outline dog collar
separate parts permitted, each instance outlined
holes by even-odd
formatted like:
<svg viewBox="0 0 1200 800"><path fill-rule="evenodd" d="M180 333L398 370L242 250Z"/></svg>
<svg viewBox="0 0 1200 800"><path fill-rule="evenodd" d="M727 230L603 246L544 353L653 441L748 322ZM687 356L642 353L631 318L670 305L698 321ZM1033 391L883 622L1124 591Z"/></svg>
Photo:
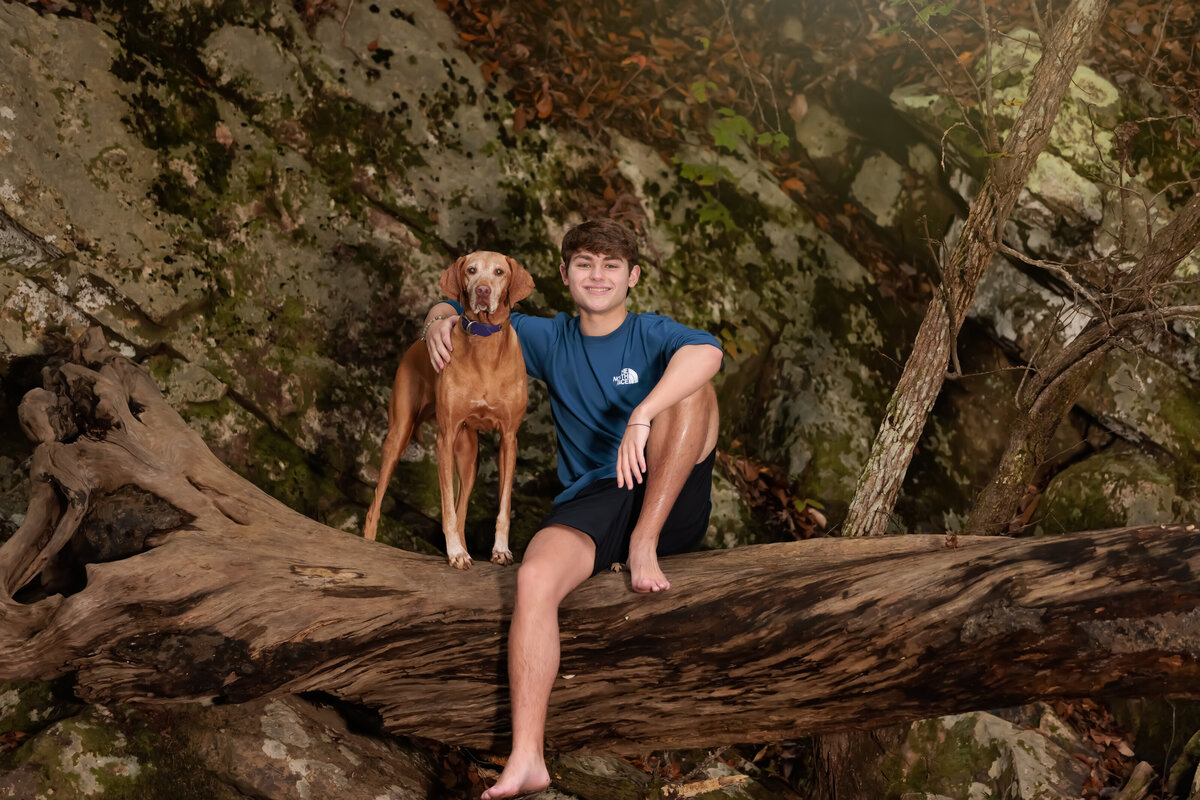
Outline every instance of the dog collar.
<svg viewBox="0 0 1200 800"><path fill-rule="evenodd" d="M500 331L502 326L500 325L484 323L470 320L464 315L461 318L461 327L467 334L482 337L487 337Z"/></svg>

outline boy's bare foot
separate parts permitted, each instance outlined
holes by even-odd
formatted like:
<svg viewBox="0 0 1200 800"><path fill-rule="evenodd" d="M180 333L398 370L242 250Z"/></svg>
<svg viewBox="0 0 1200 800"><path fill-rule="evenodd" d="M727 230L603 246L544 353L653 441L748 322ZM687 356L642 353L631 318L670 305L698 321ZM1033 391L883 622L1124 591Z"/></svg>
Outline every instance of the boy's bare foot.
<svg viewBox="0 0 1200 800"><path fill-rule="evenodd" d="M637 553L631 550L628 560L628 564L631 574L632 587L635 592L644 593L649 593L665 591L670 588L670 583L659 566L656 553L651 552L647 555Z"/></svg>
<svg viewBox="0 0 1200 800"><path fill-rule="evenodd" d="M501 798L509 798L545 789L550 785L550 778L543 759L539 756L528 760L517 756L510 756L509 760L496 783L481 795L481 800L497 800Z"/></svg>

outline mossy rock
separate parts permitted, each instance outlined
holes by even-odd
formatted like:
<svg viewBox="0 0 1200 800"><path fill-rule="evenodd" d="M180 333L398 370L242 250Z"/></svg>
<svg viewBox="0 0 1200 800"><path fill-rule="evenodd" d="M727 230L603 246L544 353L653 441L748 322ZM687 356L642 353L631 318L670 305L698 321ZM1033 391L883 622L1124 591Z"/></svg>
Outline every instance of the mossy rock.
<svg viewBox="0 0 1200 800"><path fill-rule="evenodd" d="M27 741L10 758L16 765L0 777L0 797L9 791L13 797L51 797L69 800L96 798L103 800L141 800L170 797L174 800L241 800L242 795L210 774L184 743L173 737L169 729L155 726L129 710L92 706L75 716L56 722Z"/></svg>
<svg viewBox="0 0 1200 800"><path fill-rule="evenodd" d="M1176 491L1173 477L1165 472L1156 460L1126 444L1120 444L1074 465L1055 476L1047 488L1036 513L1038 533L1054 533L1167 523L1175 520Z"/></svg>
<svg viewBox="0 0 1200 800"><path fill-rule="evenodd" d="M643 800L651 791L651 777L621 758L589 755L564 755L550 759L547 765L555 788L586 800Z"/></svg>
<svg viewBox="0 0 1200 800"><path fill-rule="evenodd" d="M56 721L77 712L81 705L70 694L69 686L64 682L20 682L0 682L0 735L15 733L32 734Z"/></svg>
<svg viewBox="0 0 1200 800"><path fill-rule="evenodd" d="M1021 727L984 711L921 721L913 724L903 745L885 758L882 768L890 783L888 798L905 797L911 793L998 800L1040 800L1044 798L1077 797L1090 770L1043 733Z"/></svg>

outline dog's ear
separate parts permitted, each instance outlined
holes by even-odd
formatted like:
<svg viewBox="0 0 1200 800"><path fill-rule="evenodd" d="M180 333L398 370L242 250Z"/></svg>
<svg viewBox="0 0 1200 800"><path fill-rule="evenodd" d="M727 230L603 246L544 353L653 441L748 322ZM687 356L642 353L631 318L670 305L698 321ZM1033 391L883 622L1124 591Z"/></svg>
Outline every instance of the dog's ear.
<svg viewBox="0 0 1200 800"><path fill-rule="evenodd" d="M534 288L533 278L527 270L512 258L505 256L506 260L510 268L511 274L508 286L508 303L510 307L529 296Z"/></svg>
<svg viewBox="0 0 1200 800"><path fill-rule="evenodd" d="M439 286L445 296L453 299L457 302L461 302L462 288L460 278L461 269L467 257L463 256L458 259L444 271L439 282Z"/></svg>

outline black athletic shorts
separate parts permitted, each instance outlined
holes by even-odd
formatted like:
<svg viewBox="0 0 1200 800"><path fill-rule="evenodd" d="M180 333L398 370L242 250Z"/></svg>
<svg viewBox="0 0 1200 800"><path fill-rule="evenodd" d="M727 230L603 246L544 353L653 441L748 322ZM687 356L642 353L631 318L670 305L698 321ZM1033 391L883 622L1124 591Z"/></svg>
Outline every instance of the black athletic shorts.
<svg viewBox="0 0 1200 800"><path fill-rule="evenodd" d="M613 563L623 563L627 560L631 533L639 517L645 492L645 483L637 484L631 489L618 487L616 478L608 478L590 484L574 497L554 506L542 524L542 528L557 524L577 529L587 534L596 545L593 575L610 568ZM715 458L715 447L705 460L695 465L680 493L659 536L657 552L661 557L688 551L704 538L711 512L712 475Z"/></svg>

